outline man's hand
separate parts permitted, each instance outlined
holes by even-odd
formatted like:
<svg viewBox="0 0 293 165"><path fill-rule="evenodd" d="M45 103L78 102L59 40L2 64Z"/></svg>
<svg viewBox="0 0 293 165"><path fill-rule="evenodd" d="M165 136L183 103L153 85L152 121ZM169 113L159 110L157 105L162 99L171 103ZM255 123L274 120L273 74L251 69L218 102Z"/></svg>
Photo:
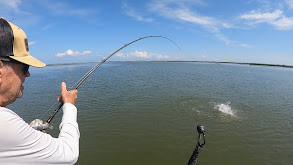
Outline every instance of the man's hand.
<svg viewBox="0 0 293 165"><path fill-rule="evenodd" d="M78 91L76 90L67 91L65 82L62 82L61 85L61 96L60 96L56 99L60 102L66 103L70 103L74 105L77 98L77 95Z"/></svg>

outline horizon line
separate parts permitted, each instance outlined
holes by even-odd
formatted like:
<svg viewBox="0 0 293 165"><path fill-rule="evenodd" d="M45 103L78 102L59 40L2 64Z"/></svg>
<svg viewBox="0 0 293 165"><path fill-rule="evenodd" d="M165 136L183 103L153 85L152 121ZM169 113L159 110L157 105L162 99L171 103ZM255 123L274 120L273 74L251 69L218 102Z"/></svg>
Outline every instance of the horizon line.
<svg viewBox="0 0 293 165"><path fill-rule="evenodd" d="M236 62L218 61L195 61L191 60L185 61L178 60L170 61L157 61L153 60L147 61L143 60L139 61L139 60L137 61L105 61L108 62L189 62L206 63L215 63L232 64L249 65L266 66L283 67L293 68L293 66L292 65L278 64L261 63L257 63L241 62ZM47 64L47 66L51 66L66 65L72 65L85 64L96 63L98 64L100 62L81 62L79 63L61 63Z"/></svg>

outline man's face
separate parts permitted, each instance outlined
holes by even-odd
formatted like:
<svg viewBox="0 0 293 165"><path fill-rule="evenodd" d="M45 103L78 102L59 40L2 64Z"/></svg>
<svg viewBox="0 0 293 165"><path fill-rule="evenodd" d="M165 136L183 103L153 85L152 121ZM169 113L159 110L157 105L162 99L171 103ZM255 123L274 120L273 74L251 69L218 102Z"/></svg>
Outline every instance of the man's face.
<svg viewBox="0 0 293 165"><path fill-rule="evenodd" d="M20 63L12 63L8 66L3 65L1 68L1 77L0 86L1 106L6 106L14 102L17 98L21 98L23 94L24 87L22 85L23 82L24 84L25 78L30 76L30 74L28 70L28 66L24 64Z"/></svg>

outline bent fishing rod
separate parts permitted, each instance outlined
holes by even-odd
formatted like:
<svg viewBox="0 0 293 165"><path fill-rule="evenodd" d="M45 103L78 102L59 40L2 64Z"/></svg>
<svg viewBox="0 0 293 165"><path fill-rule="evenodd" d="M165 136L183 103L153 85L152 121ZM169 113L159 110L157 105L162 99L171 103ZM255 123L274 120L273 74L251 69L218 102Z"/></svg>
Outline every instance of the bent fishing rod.
<svg viewBox="0 0 293 165"><path fill-rule="evenodd" d="M142 37L135 40L126 44L114 52L104 59L90 70L81 78L75 87L70 90L75 90L98 68L110 58L118 52L128 46L140 40L144 40L143 39L156 37L165 39L171 42L182 52L181 48L173 41L170 39L166 37L162 36L144 36L146 37ZM42 131L48 129L46 128L53 129L52 125L51 127L50 124L50 123L55 116L61 108L63 106L63 102L61 102L58 107L54 110L51 116L44 122L40 119L35 119L35 120L31 122L30 126L37 130L38 130Z"/></svg>

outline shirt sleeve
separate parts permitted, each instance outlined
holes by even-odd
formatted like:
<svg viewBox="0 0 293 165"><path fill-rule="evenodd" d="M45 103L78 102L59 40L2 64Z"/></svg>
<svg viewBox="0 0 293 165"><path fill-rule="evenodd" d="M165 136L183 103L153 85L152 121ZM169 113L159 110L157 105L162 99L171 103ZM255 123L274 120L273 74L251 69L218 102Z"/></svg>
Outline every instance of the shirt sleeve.
<svg viewBox="0 0 293 165"><path fill-rule="evenodd" d="M66 102L63 106L63 114L61 123L59 127L60 131L58 138L53 138L50 134L43 133L30 127L25 121L12 111L5 108L1 108L0 111L1 118L0 119L0 164L4 163L5 164L73 164L77 161L79 154L79 139L80 135L77 120L77 109L74 105Z"/></svg>

